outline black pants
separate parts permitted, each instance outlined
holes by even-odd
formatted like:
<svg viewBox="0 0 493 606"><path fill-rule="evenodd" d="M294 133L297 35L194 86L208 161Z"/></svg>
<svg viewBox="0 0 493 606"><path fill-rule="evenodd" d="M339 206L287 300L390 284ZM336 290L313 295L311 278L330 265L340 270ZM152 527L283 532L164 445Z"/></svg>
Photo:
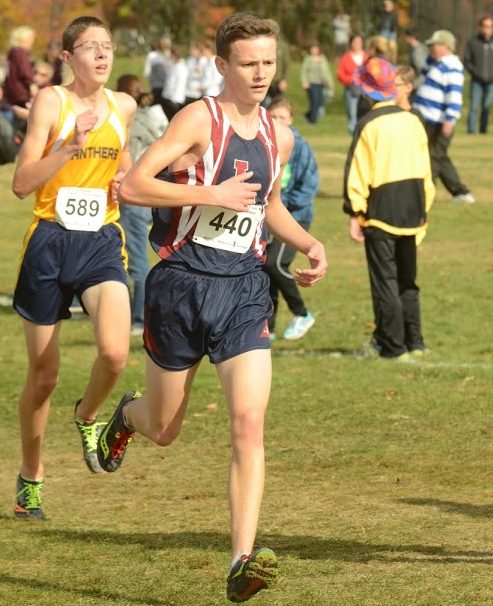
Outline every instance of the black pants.
<svg viewBox="0 0 493 606"><path fill-rule="evenodd" d="M183 104L176 103L165 98L161 98L161 103L164 112L168 120L171 121L175 114L179 112L183 108Z"/></svg>
<svg viewBox="0 0 493 606"><path fill-rule="evenodd" d="M270 294L274 309L273 313L269 321L269 328L270 332L274 331L276 318L279 302L279 293L281 293L285 300L291 313L296 316L307 316L307 311L298 287L292 275L288 269L296 254L296 250L288 246L279 240L274 239L268 244L266 261L263 267L270 279ZM301 224L306 230L310 225Z"/></svg>
<svg viewBox="0 0 493 606"><path fill-rule="evenodd" d="M446 137L441 133L442 125L426 124L425 126L428 137L431 164L433 180L440 178L444 186L452 195L465 194L469 192L469 188L461 182L456 169L448 155L448 149L453 137Z"/></svg>
<svg viewBox="0 0 493 606"><path fill-rule="evenodd" d="M162 99L161 95L162 89L162 85L161 87L152 89L153 100L153 104L161 104Z"/></svg>
<svg viewBox="0 0 493 606"><path fill-rule="evenodd" d="M415 236L394 236L376 228L366 228L365 233L365 247L368 265L376 328L373 335L375 344L383 357L394 357L406 352L425 348L421 332L419 289L416 283L417 267L417 257Z"/></svg>

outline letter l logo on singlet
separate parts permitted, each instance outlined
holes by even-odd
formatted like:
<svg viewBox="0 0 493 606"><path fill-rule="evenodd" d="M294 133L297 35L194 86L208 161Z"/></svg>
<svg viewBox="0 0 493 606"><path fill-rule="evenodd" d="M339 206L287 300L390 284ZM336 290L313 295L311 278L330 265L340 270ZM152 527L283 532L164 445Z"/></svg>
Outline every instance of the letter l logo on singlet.
<svg viewBox="0 0 493 606"><path fill-rule="evenodd" d="M248 161L235 159L234 162L235 176L237 176L246 172L248 172L249 168L249 163Z"/></svg>
<svg viewBox="0 0 493 606"><path fill-rule="evenodd" d="M235 159L234 162L235 175L238 176L236 175L242 174L248 171L249 164L248 161Z"/></svg>

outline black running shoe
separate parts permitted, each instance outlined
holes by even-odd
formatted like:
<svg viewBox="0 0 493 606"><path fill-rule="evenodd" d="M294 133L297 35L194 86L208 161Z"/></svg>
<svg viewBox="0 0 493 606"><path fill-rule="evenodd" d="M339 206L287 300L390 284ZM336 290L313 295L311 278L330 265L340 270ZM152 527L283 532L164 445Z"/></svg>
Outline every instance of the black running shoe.
<svg viewBox="0 0 493 606"><path fill-rule="evenodd" d="M26 480L19 475L17 478L16 493L16 502L14 506L14 516L18 519L29 519L29 520L44 519L44 514L41 502L41 492L44 484L44 480L34 481Z"/></svg>
<svg viewBox="0 0 493 606"><path fill-rule="evenodd" d="M97 421L97 418L91 422L82 421L77 419L77 408L81 401L79 398L75 406L75 416L74 420L82 442L83 454L86 465L92 473L103 473L104 470L101 467L98 461L97 452L97 445L98 439L106 423Z"/></svg>
<svg viewBox="0 0 493 606"><path fill-rule="evenodd" d="M142 395L137 391L131 391L124 395L110 420L99 436L97 447L97 455L99 463L103 470L110 472L116 471L122 463L127 446L134 436L135 432L126 426L123 413L125 406Z"/></svg>
<svg viewBox="0 0 493 606"><path fill-rule="evenodd" d="M256 550L250 555L243 555L231 570L227 580L227 599L233 602L243 602L248 600L258 592L263 589L267 589L274 583L277 578L278 572L278 564L276 555L272 550L264 547Z"/></svg>

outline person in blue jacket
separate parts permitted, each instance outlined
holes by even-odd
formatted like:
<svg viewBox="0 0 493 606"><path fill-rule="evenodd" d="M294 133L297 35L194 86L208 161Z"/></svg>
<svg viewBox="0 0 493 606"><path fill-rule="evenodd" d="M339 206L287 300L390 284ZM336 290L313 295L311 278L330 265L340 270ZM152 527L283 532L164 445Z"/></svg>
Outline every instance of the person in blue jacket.
<svg viewBox="0 0 493 606"><path fill-rule="evenodd" d="M283 203L301 226L308 231L313 219L313 199L318 192L319 182L318 168L313 151L309 144L292 125L293 121L293 112L291 103L285 97L278 97L272 101L268 109L272 119L290 127L294 136L294 147L288 163L284 169L281 185L281 198ZM297 285L289 268L296 254L295 250L276 238L271 237L267 247L267 255L264 269L269 276L271 281L270 294L274 308L273 313L269 321L269 329L272 341L276 338L275 331L276 316L279 302L279 292L283 296L293 316L283 334L284 339L294 340L302 338L315 322L314 316L306 307Z"/></svg>

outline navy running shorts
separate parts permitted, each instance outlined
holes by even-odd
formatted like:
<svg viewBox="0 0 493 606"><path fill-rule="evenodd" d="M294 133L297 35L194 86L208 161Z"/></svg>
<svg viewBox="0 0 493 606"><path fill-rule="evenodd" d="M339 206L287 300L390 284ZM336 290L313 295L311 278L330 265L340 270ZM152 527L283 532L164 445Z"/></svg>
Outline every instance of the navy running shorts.
<svg viewBox="0 0 493 606"><path fill-rule="evenodd" d="M159 366L168 370L184 370L193 366L207 354L211 362L216 364L251 350L271 348L267 322L272 313L272 304L269 294L269 277L260 269L241 276L220 276L192 272L173 265L166 261L162 261L151 269L146 281L144 346L150 358Z"/></svg>
<svg viewBox="0 0 493 606"><path fill-rule="evenodd" d="M28 241L21 262L13 303L15 310L25 319L39 325L50 325L71 317L69 309L75 293L80 298L83 292L89 287L108 281L116 281L127 284L126 257L121 227L117 224L104 225L97 232L75 231L67 230L56 222L42 220L35 228Z"/></svg>

